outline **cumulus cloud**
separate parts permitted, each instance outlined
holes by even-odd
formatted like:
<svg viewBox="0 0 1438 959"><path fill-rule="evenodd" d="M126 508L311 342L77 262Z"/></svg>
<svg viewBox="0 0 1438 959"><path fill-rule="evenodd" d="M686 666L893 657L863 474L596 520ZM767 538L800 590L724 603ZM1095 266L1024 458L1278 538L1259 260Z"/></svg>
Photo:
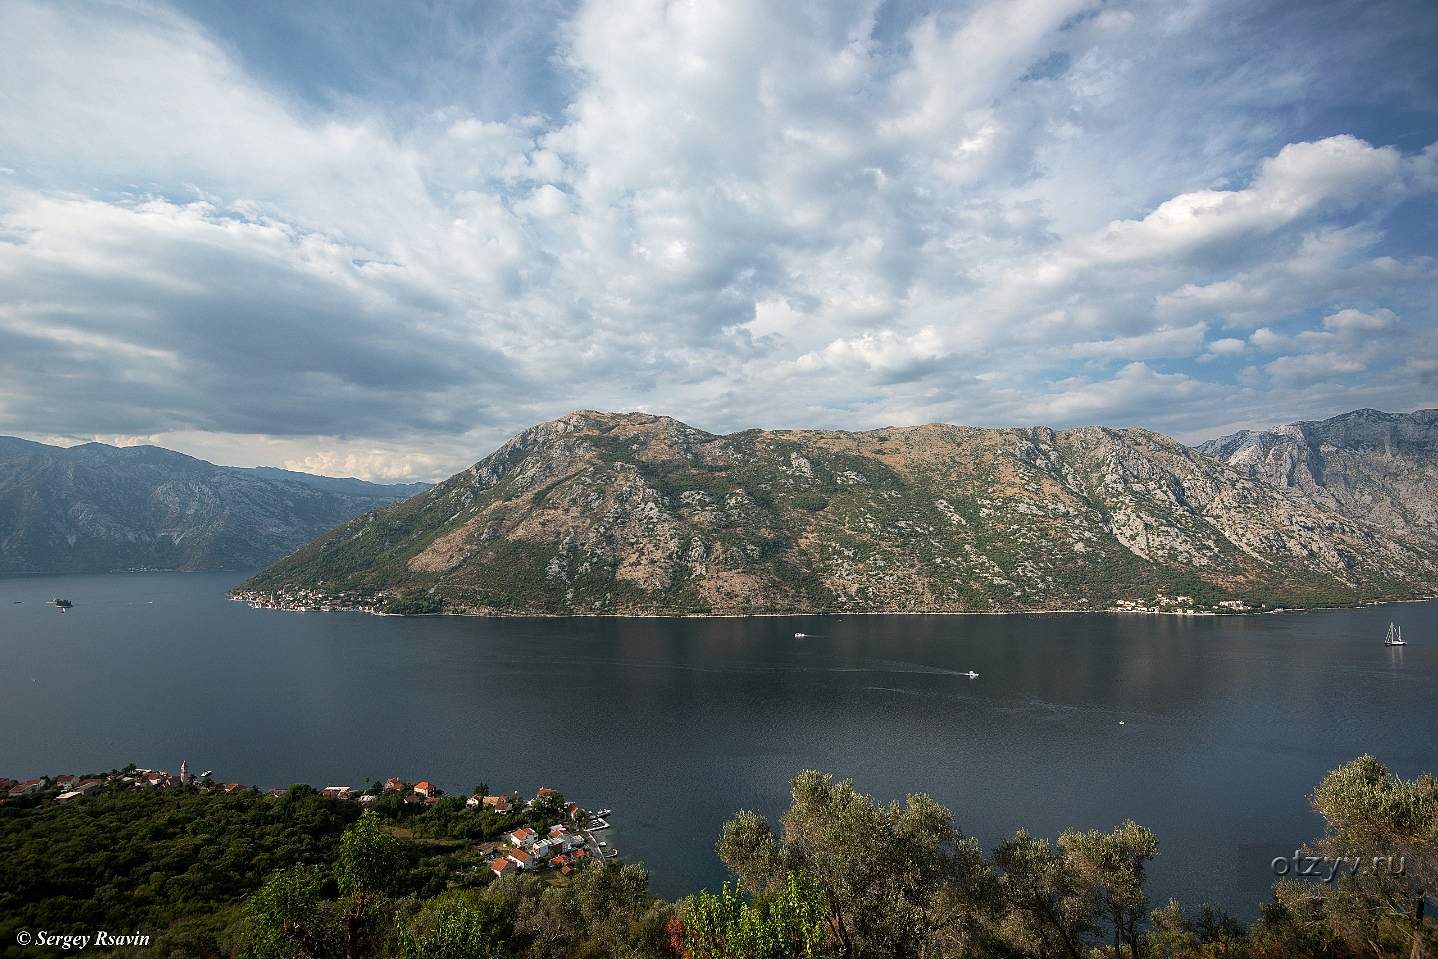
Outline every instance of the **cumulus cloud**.
<svg viewBox="0 0 1438 959"><path fill-rule="evenodd" d="M0 7L0 87L10 92L0 142L0 429L36 433L153 435L186 441L221 461L278 462L375 478L433 475L476 459L512 430L575 407L654 408L715 429L794 425L857 427L938 419L983 423L1139 422L1192 437L1235 419L1334 413L1349 401L1408 408L1426 402L1431 373L1408 359L1433 325L1438 263L1404 240L1435 204L1438 128L1419 140L1365 138L1309 120L1314 101L1356 116L1370 97L1414 105L1404 133L1431 121L1432 96L1371 65L1424 63L1438 13L1401 1L1341 37L1318 33L1279 4L1213 3L1186 7L1079 0L975 0L922 11L864 0L819 5L591 0L541 22L527 5L504 18L551 55L511 75L461 41L436 52L446 83L405 82L317 98L310 80L257 67L223 32L165 6L17 2Z"/></svg>
<svg viewBox="0 0 1438 959"><path fill-rule="evenodd" d="M283 460L285 469L322 475L354 477L377 482L401 481L413 478L439 478L435 471L443 465L439 457L429 454L369 448L349 451L329 449L321 449L298 458Z"/></svg>
<svg viewBox="0 0 1438 959"><path fill-rule="evenodd" d="M1247 344L1240 338L1226 337L1211 341L1208 345L1208 353L1215 357L1223 357L1240 355L1247 350Z"/></svg>
<svg viewBox="0 0 1438 959"><path fill-rule="evenodd" d="M1374 333L1390 329L1396 325L1397 318L1392 310L1381 308L1366 313L1360 310L1348 308L1329 315L1323 318L1323 327L1342 333Z"/></svg>

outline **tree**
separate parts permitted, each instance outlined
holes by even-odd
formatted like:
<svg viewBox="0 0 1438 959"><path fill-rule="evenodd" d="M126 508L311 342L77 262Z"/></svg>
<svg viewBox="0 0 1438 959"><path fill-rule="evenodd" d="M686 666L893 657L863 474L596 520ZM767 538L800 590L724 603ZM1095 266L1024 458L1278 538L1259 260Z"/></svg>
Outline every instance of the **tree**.
<svg viewBox="0 0 1438 959"><path fill-rule="evenodd" d="M827 930L820 890L812 880L790 873L784 891L748 902L726 883L719 894L701 892L680 903L679 941L685 956L695 959L820 959L831 954L827 946Z"/></svg>
<svg viewBox="0 0 1438 959"><path fill-rule="evenodd" d="M1201 943L1218 945L1219 955L1227 959L1231 956L1235 944L1243 939L1243 927L1224 910L1213 905L1205 903L1200 907L1199 914L1193 925Z"/></svg>
<svg viewBox="0 0 1438 959"><path fill-rule="evenodd" d="M248 904L241 954L246 959L296 959L301 956L322 959L338 955L336 947L340 939L334 914L323 895L326 871L316 866L298 866L278 871L252 896Z"/></svg>
<svg viewBox="0 0 1438 959"><path fill-rule="evenodd" d="M1335 959L1352 955L1324 909L1324 895L1311 884L1285 878L1274 884L1272 900L1261 905L1259 919L1248 932L1249 953L1257 959L1287 959L1294 956L1310 957L1314 959Z"/></svg>
<svg viewBox="0 0 1438 959"><path fill-rule="evenodd" d="M561 794L556 792L536 797L529 805L529 812L535 817L542 819L559 819L565 816L566 801Z"/></svg>
<svg viewBox="0 0 1438 959"><path fill-rule="evenodd" d="M1150 931L1145 938L1148 950L1161 959L1176 959L1197 954L1199 939L1177 900L1171 898L1167 905L1152 912L1150 916Z"/></svg>
<svg viewBox="0 0 1438 959"><path fill-rule="evenodd" d="M425 904L416 917L399 935L400 955L405 959L510 959L514 954L510 946L514 923L497 904L487 902L470 892L452 891L444 893Z"/></svg>
<svg viewBox="0 0 1438 959"><path fill-rule="evenodd" d="M1005 913L1002 925L1007 938L1028 954L1045 959L1083 959L1087 951L1086 936L1098 928L1091 902L1084 895L1084 888L1069 866L1062 853L1046 840L1034 837L1021 830L995 850L994 863L1001 870L1000 895Z"/></svg>
<svg viewBox="0 0 1438 959"><path fill-rule="evenodd" d="M600 862L579 871L565 883L551 884L538 876L522 875L491 883L484 889L483 897L514 917L517 937L529 943L525 955L531 959L571 959L580 955L589 959L659 959L664 956L665 928L673 910L648 892L648 875L639 865Z"/></svg>
<svg viewBox="0 0 1438 959"><path fill-rule="evenodd" d="M389 889L402 859L400 841L384 830L380 820L373 812L367 810L341 837L336 867L336 875L341 893L346 895L379 893Z"/></svg>
<svg viewBox="0 0 1438 959"><path fill-rule="evenodd" d="M1158 840L1152 832L1129 819L1111 832L1066 832L1060 836L1059 845L1067 868L1072 870L1092 913L1105 919L1111 928L1114 958L1121 958L1123 945L1127 944L1132 959L1138 959L1140 947L1140 925L1150 906L1145 890L1146 864L1158 853Z"/></svg>
<svg viewBox="0 0 1438 959"><path fill-rule="evenodd" d="M393 884L402 859L400 841L385 831L378 816L368 810L341 836L336 864L336 875L340 892L348 897L343 918L346 959L356 959L367 952L378 926L378 901Z"/></svg>
<svg viewBox="0 0 1438 959"><path fill-rule="evenodd" d="M775 837L766 820L753 812L742 812L725 824L718 847L720 856L748 892L758 898L782 895L793 873L818 889L828 935L839 956L921 956L941 942L956 950L980 939L993 878L974 840L959 832L949 811L925 795L912 795L903 806L896 802L883 805L857 791L851 782L807 770L793 780L791 808L782 816L783 838Z"/></svg>
<svg viewBox="0 0 1438 959"><path fill-rule="evenodd" d="M1327 887L1328 914L1343 921L1347 934L1363 943L1378 956L1396 954L1392 941L1412 959L1422 959L1438 946L1432 922L1427 919L1428 905L1438 897L1438 782L1427 773L1412 781L1401 780L1371 755L1365 755L1327 774L1314 792L1311 805L1325 820L1325 835L1317 845L1319 853L1339 863L1338 880Z"/></svg>

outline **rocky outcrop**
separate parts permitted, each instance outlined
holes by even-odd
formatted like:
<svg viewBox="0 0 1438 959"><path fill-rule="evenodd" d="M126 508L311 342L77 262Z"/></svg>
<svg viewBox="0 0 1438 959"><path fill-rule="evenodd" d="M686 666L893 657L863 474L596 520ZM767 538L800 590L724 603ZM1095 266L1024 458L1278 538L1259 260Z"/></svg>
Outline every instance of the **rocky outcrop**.
<svg viewBox="0 0 1438 959"><path fill-rule="evenodd" d="M1255 479L1297 491L1307 499L1329 509L1417 541L1431 541L1438 533L1438 410L1421 410L1411 413L1392 413L1363 409L1318 422L1298 422L1263 432L1244 431L1203 443L1197 449Z"/></svg>
<svg viewBox="0 0 1438 959"><path fill-rule="evenodd" d="M496 614L651 614L813 611L970 611L1135 608L1225 610L1368 601L1430 594L1438 577L1432 548L1310 501L1301 490L1272 485L1158 434L1139 429L978 429L940 424L863 432L757 431L715 436L662 416L583 411L525 430L483 460L424 494L349 521L253 578L238 595L265 605L379 608L416 596L448 612Z"/></svg>

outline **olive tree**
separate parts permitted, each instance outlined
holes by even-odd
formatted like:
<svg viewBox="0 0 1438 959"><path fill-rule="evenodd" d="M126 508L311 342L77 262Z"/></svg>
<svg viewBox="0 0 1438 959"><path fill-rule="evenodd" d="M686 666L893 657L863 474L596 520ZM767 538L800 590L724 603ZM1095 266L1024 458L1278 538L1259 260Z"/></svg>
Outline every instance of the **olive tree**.
<svg viewBox="0 0 1438 959"><path fill-rule="evenodd" d="M1422 959L1434 952L1436 935L1428 911L1438 895L1438 782L1428 773L1408 782L1399 778L1375 758L1367 754L1327 774L1312 795L1312 805L1325 821L1325 833L1316 851L1337 864L1337 881L1327 887L1328 914L1377 956L1406 954L1412 959Z"/></svg>
<svg viewBox="0 0 1438 959"><path fill-rule="evenodd" d="M839 957L915 957L956 954L981 938L992 889L992 876L974 840L960 833L949 811L926 795L910 795L904 803L881 803L857 791L851 781L839 781L815 771L804 771L792 783L792 806L781 818L782 834L776 836L767 820L754 812L742 812L725 824L717 850L745 890L759 898L783 895L792 875L812 883L817 891L827 934Z"/></svg>

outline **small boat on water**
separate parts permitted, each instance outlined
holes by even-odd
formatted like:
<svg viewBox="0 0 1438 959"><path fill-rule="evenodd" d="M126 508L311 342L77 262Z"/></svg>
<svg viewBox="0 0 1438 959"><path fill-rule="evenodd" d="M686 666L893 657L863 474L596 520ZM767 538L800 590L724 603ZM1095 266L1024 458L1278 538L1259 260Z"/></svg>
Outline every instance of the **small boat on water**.
<svg viewBox="0 0 1438 959"><path fill-rule="evenodd" d="M971 670L961 674L966 677L972 679L976 679L980 675L976 672Z"/></svg>
<svg viewBox="0 0 1438 959"><path fill-rule="evenodd" d="M70 600L58 597L53 599L53 605L61 609L66 609L70 608L74 605Z"/></svg>
<svg viewBox="0 0 1438 959"><path fill-rule="evenodd" d="M1407 644L1402 637L1402 629L1391 622L1388 629L1385 639L1385 646L1403 646Z"/></svg>

